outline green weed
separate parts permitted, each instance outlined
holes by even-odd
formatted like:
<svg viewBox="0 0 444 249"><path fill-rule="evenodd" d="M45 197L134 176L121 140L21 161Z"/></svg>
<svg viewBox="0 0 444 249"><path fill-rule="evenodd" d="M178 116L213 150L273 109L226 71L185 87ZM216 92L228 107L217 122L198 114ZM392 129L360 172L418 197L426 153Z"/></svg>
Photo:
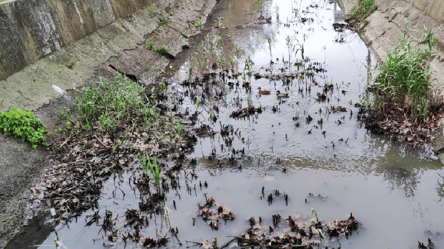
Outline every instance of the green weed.
<svg viewBox="0 0 444 249"><path fill-rule="evenodd" d="M163 46L160 46L156 48L156 52L161 53L166 53L168 49L167 46L161 45Z"/></svg>
<svg viewBox="0 0 444 249"><path fill-rule="evenodd" d="M167 84L166 86L165 82L161 82L159 85L159 87L160 91L164 94L166 94L167 90Z"/></svg>
<svg viewBox="0 0 444 249"><path fill-rule="evenodd" d="M198 19L195 23L194 21L193 27L195 28L199 28L198 29L202 30L203 26L203 19L202 18Z"/></svg>
<svg viewBox="0 0 444 249"><path fill-rule="evenodd" d="M157 159L155 157L152 164L150 157L146 152L142 157L142 162L145 168L145 173L147 178L149 174L150 171L152 173L156 186L159 186L160 182L160 170L158 166Z"/></svg>
<svg viewBox="0 0 444 249"><path fill-rule="evenodd" d="M394 98L397 102L404 103L404 108L410 109L415 114L424 117L427 115L427 108L434 95L434 91L431 84L432 82L430 71L430 62L432 55L432 49L437 41L428 32L425 35L427 46L424 50L420 44L412 44L408 39L407 31L399 42L398 46L394 50L387 53L387 60L386 64L379 64L379 72L372 83L370 85L370 89L373 90L375 97L373 104L376 108L382 108L384 104L390 99Z"/></svg>
<svg viewBox="0 0 444 249"><path fill-rule="evenodd" d="M374 0L358 0L358 3L357 8L354 14L353 13L353 18L357 19L358 20L363 20L377 9L377 6Z"/></svg>
<svg viewBox="0 0 444 249"><path fill-rule="evenodd" d="M106 130L110 130L117 126L119 123L126 122L132 114L139 113L147 107L145 100L145 89L138 83L130 81L123 75L118 74L114 81L110 82L102 78L99 84L94 84L89 88L85 88L81 91L81 95L76 98L76 106L79 116L79 120L82 124L82 128L87 131L91 130L93 126L97 124Z"/></svg>
<svg viewBox="0 0 444 249"><path fill-rule="evenodd" d="M148 42L146 45L147 49L153 51L155 50L154 45L152 42Z"/></svg>
<svg viewBox="0 0 444 249"><path fill-rule="evenodd" d="M0 129L2 129L5 135L12 135L16 137L20 138L24 141L29 141L33 149L39 145L42 145L46 147L50 145L46 141L46 136L47 130L45 126L42 121L38 118L34 116L34 113L26 109L20 109L14 108L13 110L1 113L0 114Z"/></svg>
<svg viewBox="0 0 444 249"><path fill-rule="evenodd" d="M177 121L177 132L180 137L181 134L181 125L180 121Z"/></svg>
<svg viewBox="0 0 444 249"><path fill-rule="evenodd" d="M160 25L162 26L166 26L168 25L170 21L168 17L163 17L163 16L158 20L160 21Z"/></svg>

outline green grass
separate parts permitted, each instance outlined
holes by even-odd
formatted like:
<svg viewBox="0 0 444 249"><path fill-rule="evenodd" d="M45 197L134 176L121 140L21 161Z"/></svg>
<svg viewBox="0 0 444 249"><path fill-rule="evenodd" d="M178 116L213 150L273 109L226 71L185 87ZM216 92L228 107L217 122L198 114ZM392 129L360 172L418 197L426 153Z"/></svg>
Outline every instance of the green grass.
<svg viewBox="0 0 444 249"><path fill-rule="evenodd" d="M194 21L193 27L198 29L202 30L203 26L203 19L202 18L198 19L195 23Z"/></svg>
<svg viewBox="0 0 444 249"><path fill-rule="evenodd" d="M168 47L164 45L157 47L155 47L153 42L147 42L146 47L149 50L160 53L166 53L168 51Z"/></svg>
<svg viewBox="0 0 444 249"><path fill-rule="evenodd" d="M160 182L160 170L158 165L157 158L154 158L153 163L151 161L150 157L146 152L142 157L142 164L144 164L146 177L148 177L150 171L152 173L155 183L156 186L159 186Z"/></svg>
<svg viewBox="0 0 444 249"><path fill-rule="evenodd" d="M94 84L89 88L83 88L81 95L76 98L77 109L79 116L79 120L82 124L82 128L85 130L91 130L94 126L98 125L105 130L110 130L117 126L120 123L128 121L132 114L140 113L149 108L147 103L145 101L145 90L139 83L130 81L123 75L118 74L118 75L114 81L110 82L102 78L99 84Z"/></svg>
<svg viewBox="0 0 444 249"><path fill-rule="evenodd" d="M357 8L353 16L355 19L362 20L364 19L372 13L377 9L377 6L374 0L358 0L358 3Z"/></svg>
<svg viewBox="0 0 444 249"><path fill-rule="evenodd" d="M14 108L13 110L1 113L0 114L0 128L4 133L6 135L11 135L20 138L24 141L29 141L32 147L35 148L39 145L48 146L45 135L47 131L45 126L41 120L34 116L34 113L26 109L20 109Z"/></svg>
<svg viewBox="0 0 444 249"><path fill-rule="evenodd" d="M147 49L153 51L155 50L154 45L152 42L148 42L146 45Z"/></svg>
<svg viewBox="0 0 444 249"><path fill-rule="evenodd" d="M161 53L166 53L168 49L167 48L167 47L163 45L161 46L160 46L156 48L156 52Z"/></svg>
<svg viewBox="0 0 444 249"><path fill-rule="evenodd" d="M414 44L409 41L407 33L404 34L397 47L393 50L387 53L387 59L385 64L378 64L379 72L372 83L370 85L370 89L375 93L375 99L373 104L377 109L381 109L388 100L393 100L399 103L403 103L403 108L412 112L416 115L423 117L427 116L427 110L430 105L431 101L435 94L432 87L432 80L430 72L430 62L432 55L432 49L436 41L428 31L425 35L425 48L420 44Z"/></svg>

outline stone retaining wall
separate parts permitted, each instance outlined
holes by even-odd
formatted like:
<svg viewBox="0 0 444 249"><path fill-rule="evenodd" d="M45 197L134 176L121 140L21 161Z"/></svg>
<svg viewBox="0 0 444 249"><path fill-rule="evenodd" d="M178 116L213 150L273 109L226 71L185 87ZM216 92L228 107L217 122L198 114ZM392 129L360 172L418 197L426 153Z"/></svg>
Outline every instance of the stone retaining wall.
<svg viewBox="0 0 444 249"><path fill-rule="evenodd" d="M0 3L0 80L4 79L9 76L41 58L86 36L112 23L119 18L131 15L138 10L143 9L151 5L156 0L11 0Z"/></svg>
<svg viewBox="0 0 444 249"><path fill-rule="evenodd" d="M385 5L392 5L398 2L403 1L415 7L419 10L423 11L424 13L432 18L436 21L440 22L444 22L444 0L376 0L376 2L382 3ZM343 9L344 13L350 18L359 0L337 0Z"/></svg>

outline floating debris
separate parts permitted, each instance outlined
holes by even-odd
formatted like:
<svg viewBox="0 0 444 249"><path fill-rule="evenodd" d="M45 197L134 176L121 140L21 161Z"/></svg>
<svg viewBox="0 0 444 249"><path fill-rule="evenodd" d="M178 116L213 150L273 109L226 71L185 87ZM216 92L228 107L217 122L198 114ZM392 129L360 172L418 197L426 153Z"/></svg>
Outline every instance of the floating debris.
<svg viewBox="0 0 444 249"><path fill-rule="evenodd" d="M220 222L219 218L220 219L227 221L227 220L231 220L235 219L233 213L229 207L224 206L220 203L216 202L214 198L210 197L203 206L199 206L199 212L198 216L201 216L203 220L207 222L210 226L213 229L218 230L218 226Z"/></svg>
<svg viewBox="0 0 444 249"><path fill-rule="evenodd" d="M256 113L262 113L263 110L265 110L265 108L261 106L257 108L254 107L254 106L251 106L241 109L236 110L238 111L233 111L231 115L229 116L232 118L243 118L252 115Z"/></svg>
<svg viewBox="0 0 444 249"><path fill-rule="evenodd" d="M240 236L236 237L238 246L243 247L266 246L264 247L295 248L311 248L315 246L321 245L321 240L325 239L325 233L331 238L338 237L341 235L348 236L358 229L358 221L351 215L345 220L325 222L316 219L304 220L301 214L294 214L285 219L288 223L288 227L278 226L281 222L281 216L277 214L272 216L273 227L262 225L262 219L256 220L253 217L249 219L250 227L247 231Z"/></svg>

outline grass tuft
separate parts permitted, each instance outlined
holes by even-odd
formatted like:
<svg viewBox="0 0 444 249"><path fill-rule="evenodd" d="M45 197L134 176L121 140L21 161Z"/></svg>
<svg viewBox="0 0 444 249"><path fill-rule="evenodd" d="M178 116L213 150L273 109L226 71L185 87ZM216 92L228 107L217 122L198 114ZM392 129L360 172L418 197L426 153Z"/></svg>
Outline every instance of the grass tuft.
<svg viewBox="0 0 444 249"><path fill-rule="evenodd" d="M372 105L377 109L384 111L384 104L391 100L398 102L403 104L402 108L406 111L412 112L415 115L423 118L427 116L428 108L433 101L431 101L436 95L432 85L432 80L430 72L430 62L432 55L432 49L437 41L432 36L431 32L426 32L424 42L426 45L424 49L421 43L413 44L409 40L406 32L401 39L397 47L393 50L387 53L387 60L386 64L378 64L379 72L373 81L370 85L370 89L374 93L375 97Z"/></svg>
<svg viewBox="0 0 444 249"><path fill-rule="evenodd" d="M353 18L360 20L363 20L377 9L377 6L374 0L358 0L358 3L357 8L353 16Z"/></svg>

